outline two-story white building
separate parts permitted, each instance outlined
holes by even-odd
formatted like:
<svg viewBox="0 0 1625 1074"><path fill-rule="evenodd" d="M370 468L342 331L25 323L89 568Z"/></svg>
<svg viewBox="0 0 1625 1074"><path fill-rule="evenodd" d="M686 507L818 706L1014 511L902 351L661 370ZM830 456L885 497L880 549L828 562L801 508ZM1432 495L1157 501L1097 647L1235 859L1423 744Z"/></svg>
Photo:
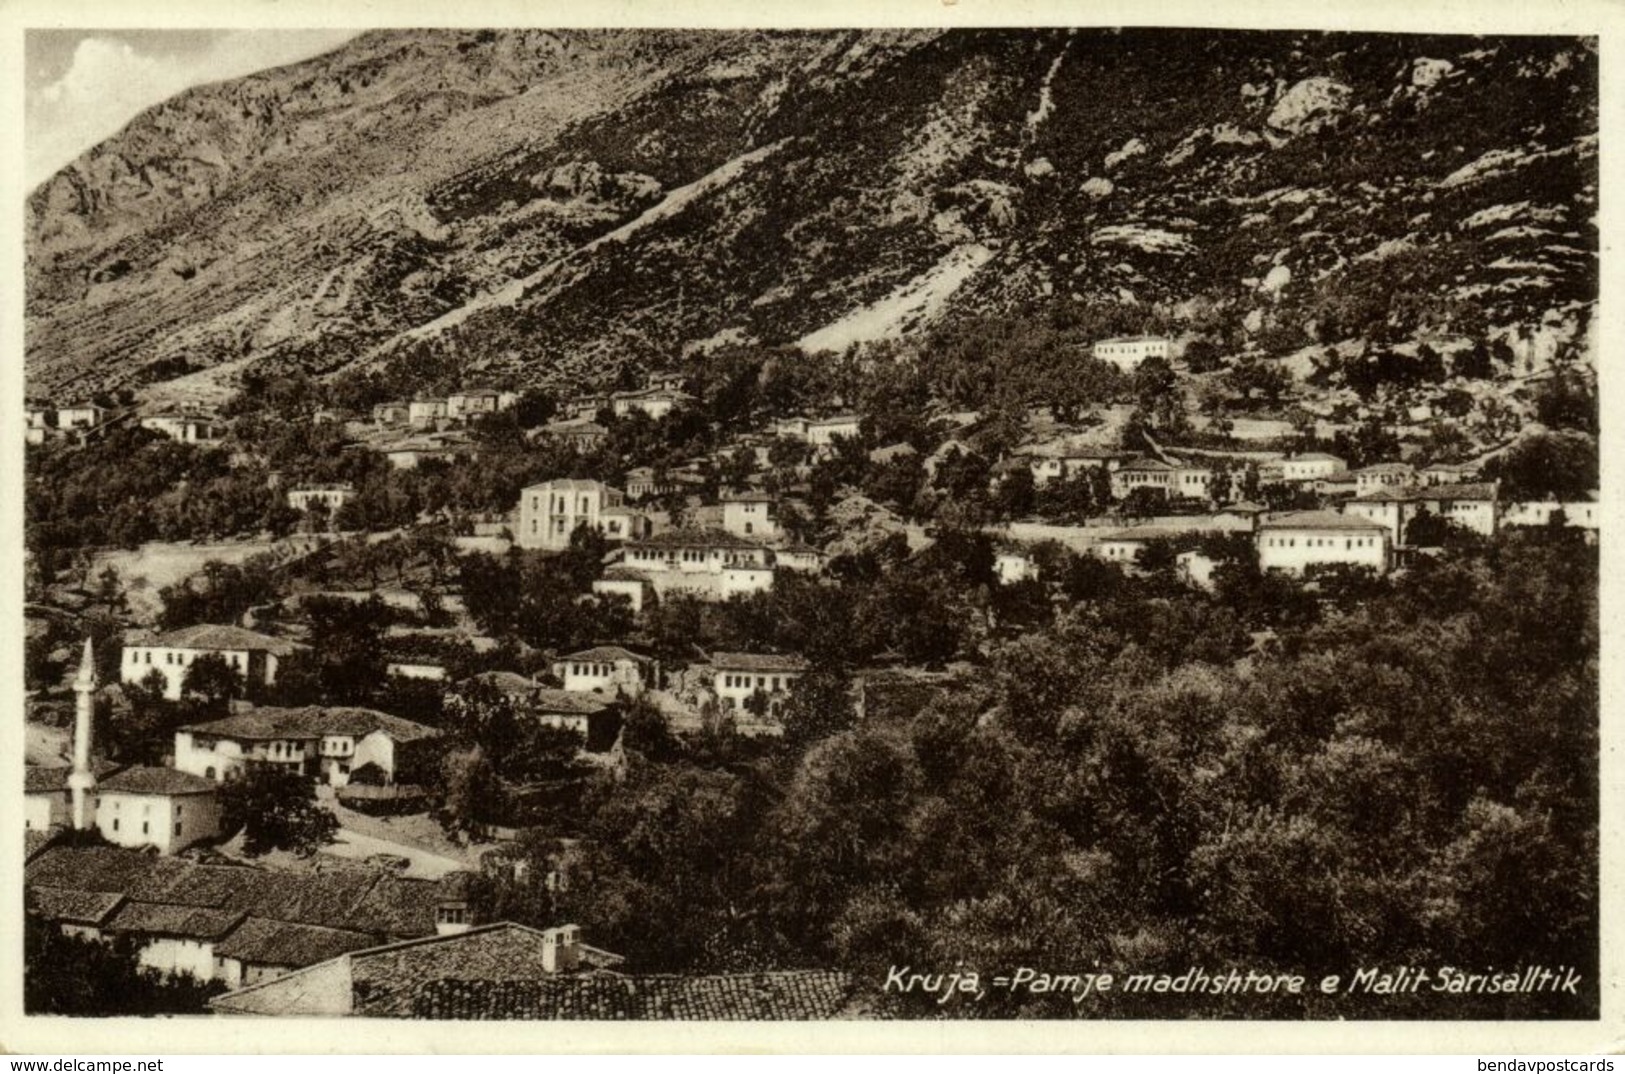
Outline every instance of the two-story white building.
<svg viewBox="0 0 1625 1074"><path fill-rule="evenodd" d="M98 426L104 422L108 411L92 401L60 408L56 412L56 424L58 429L65 431L90 429Z"/></svg>
<svg viewBox="0 0 1625 1074"><path fill-rule="evenodd" d="M518 508L518 529L515 540L521 548L561 550L569 546L572 534L579 528L593 529L615 539L627 539L637 535L628 531L637 528L635 512L612 510L625 508L625 493L595 480L561 478L532 485L522 491ZM613 534L608 522L612 519L616 521Z"/></svg>
<svg viewBox="0 0 1625 1074"><path fill-rule="evenodd" d="M517 394L484 387L471 387L450 393L445 400L447 419L465 421L509 409L517 400Z"/></svg>
<svg viewBox="0 0 1625 1074"><path fill-rule="evenodd" d="M1171 358L1171 342L1167 337L1153 336L1111 338L1095 342L1092 347L1092 355L1096 360L1108 363L1125 373L1132 373L1149 358L1160 358L1166 361Z"/></svg>
<svg viewBox="0 0 1625 1074"><path fill-rule="evenodd" d="M1288 483L1292 484L1309 483L1347 472L1347 464L1343 459L1327 453L1315 452L1307 452L1261 463L1258 468L1260 482L1268 484Z"/></svg>
<svg viewBox="0 0 1625 1074"><path fill-rule="evenodd" d="M98 783L97 826L102 836L111 844L129 847L153 846L163 853L176 853L197 843L215 840L221 833L222 812L216 782L177 769L139 766L124 769Z"/></svg>
<svg viewBox="0 0 1625 1074"><path fill-rule="evenodd" d="M1497 486L1494 482L1388 488L1353 497L1344 504L1344 513L1382 524L1388 530L1391 541L1396 548L1407 544L1409 526L1420 514L1427 513L1483 536L1493 536L1498 527Z"/></svg>
<svg viewBox="0 0 1625 1074"><path fill-rule="evenodd" d="M408 421L414 428L423 429L433 428L448 417L447 401L443 398L417 398L408 403Z"/></svg>
<svg viewBox="0 0 1625 1074"><path fill-rule="evenodd" d="M1414 484L1416 480L1414 468L1409 463L1395 462L1372 465L1353 471L1356 487L1356 496L1363 496L1384 489L1404 489Z"/></svg>
<svg viewBox="0 0 1625 1074"><path fill-rule="evenodd" d="M164 413L145 417L140 420L141 428L162 434L181 443L206 443L215 440L217 432L217 420L210 415L195 413Z"/></svg>
<svg viewBox="0 0 1625 1074"><path fill-rule="evenodd" d="M567 692L622 693L635 696L651 685L655 666L651 659L617 646L598 646L563 656L553 664L553 672Z"/></svg>
<svg viewBox="0 0 1625 1074"><path fill-rule="evenodd" d="M1072 479L1082 472L1097 469L1113 472L1136 456L1133 452L1107 446L1086 444L1068 440L1048 443L1031 445L1016 450L1015 456L1025 461L1031 470L1035 487L1042 487L1053 481Z"/></svg>
<svg viewBox="0 0 1625 1074"><path fill-rule="evenodd" d="M277 765L337 787L345 786L359 769L372 765L381 783L395 783L398 773L431 748L440 734L438 729L365 708L308 706L301 708L258 707L215 721L181 727L175 734L175 768L219 783L239 776L250 763Z"/></svg>
<svg viewBox="0 0 1625 1074"><path fill-rule="evenodd" d="M778 522L777 497L765 493L748 491L724 494L721 498L723 529L728 533L758 540L773 540L782 536Z"/></svg>
<svg viewBox="0 0 1625 1074"><path fill-rule="evenodd" d="M753 696L760 694L764 698L767 715L778 715L791 687L810 670L808 662L798 655L714 652L710 658L713 691L724 707L737 713L749 713L748 703Z"/></svg>
<svg viewBox="0 0 1625 1074"><path fill-rule="evenodd" d="M622 566L638 572L649 581L656 594L662 597L674 592L686 592L706 599L725 600L734 595L772 589L774 568L771 550L758 542L720 530L684 529L671 531L629 543L626 547Z"/></svg>
<svg viewBox="0 0 1625 1074"><path fill-rule="evenodd" d="M1263 519L1255 537L1261 569L1297 575L1318 567L1339 564L1368 568L1383 575L1389 570L1391 543L1387 527L1372 520L1325 510L1295 512Z"/></svg>
<svg viewBox="0 0 1625 1074"><path fill-rule="evenodd" d="M346 504L355 498L356 492L354 486L346 483L303 486L289 490L287 500L289 507L296 511L307 512L315 505L320 504L330 515L335 514Z"/></svg>
<svg viewBox="0 0 1625 1074"><path fill-rule="evenodd" d="M180 700L186 673L198 658L205 655L217 655L241 675L249 692L275 684L280 662L306 647L296 643L232 625L200 624L168 632L148 641L126 643L121 657L120 678L125 684L141 684L156 671L163 677L163 696L169 700Z"/></svg>
<svg viewBox="0 0 1625 1074"><path fill-rule="evenodd" d="M830 449L841 439L857 439L861 434L861 418L853 413L821 417L797 416L780 420L775 427L775 432L778 436L803 442L817 449Z"/></svg>
<svg viewBox="0 0 1625 1074"><path fill-rule="evenodd" d="M679 407L688 405L694 401L692 397L681 391L651 387L632 391L615 392L610 397L610 408L616 417L623 417L633 412L640 412L653 419L663 418Z"/></svg>

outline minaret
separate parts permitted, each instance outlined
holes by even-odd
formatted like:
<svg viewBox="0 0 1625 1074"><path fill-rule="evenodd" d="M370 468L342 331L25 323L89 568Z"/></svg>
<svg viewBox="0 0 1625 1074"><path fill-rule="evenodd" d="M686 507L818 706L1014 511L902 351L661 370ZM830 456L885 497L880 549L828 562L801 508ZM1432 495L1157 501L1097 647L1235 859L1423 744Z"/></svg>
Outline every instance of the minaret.
<svg viewBox="0 0 1625 1074"><path fill-rule="evenodd" d="M94 827L96 809L93 794L96 782L91 763L92 726L96 680L91 639L86 638L80 668L73 685L76 696L76 713L73 768L67 781L71 792L73 826L75 830L85 830Z"/></svg>

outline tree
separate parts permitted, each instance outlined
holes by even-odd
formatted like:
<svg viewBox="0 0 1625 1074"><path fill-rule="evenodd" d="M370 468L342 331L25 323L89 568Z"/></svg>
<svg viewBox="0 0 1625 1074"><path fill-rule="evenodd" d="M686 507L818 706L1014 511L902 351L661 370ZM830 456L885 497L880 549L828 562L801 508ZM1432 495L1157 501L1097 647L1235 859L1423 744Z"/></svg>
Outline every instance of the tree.
<svg viewBox="0 0 1625 1074"><path fill-rule="evenodd" d="M781 712L787 742L798 748L850 728L855 720L849 681L843 676L829 671L814 671L795 681L791 686Z"/></svg>
<svg viewBox="0 0 1625 1074"><path fill-rule="evenodd" d="M254 857L278 848L308 856L335 839L339 826L337 818L315 801L313 779L283 765L262 762L249 764L240 778L224 783L221 794L223 825L227 831L241 829L244 834L244 854Z"/></svg>
<svg viewBox="0 0 1625 1074"><path fill-rule="evenodd" d="M498 817L504 806L505 796L496 771L478 745L465 749L449 751L443 759L440 771L440 804L437 814L443 827L449 832L476 835L482 834Z"/></svg>
<svg viewBox="0 0 1625 1074"><path fill-rule="evenodd" d="M1036 499L1035 483L1031 468L1019 459L1017 464L1007 469L995 485L993 499L994 510L1001 519L1014 519L1024 517L1031 513Z"/></svg>
<svg viewBox="0 0 1625 1074"><path fill-rule="evenodd" d="M185 974L170 977L139 964L137 940L126 935L110 941L64 935L57 924L30 913L25 918L24 945L23 1007L27 1014L80 1017L141 1016L208 1013L207 1000L227 990L222 982L201 982Z"/></svg>
<svg viewBox="0 0 1625 1074"><path fill-rule="evenodd" d="M1584 498L1599 488L1599 461L1595 441L1583 433L1564 431L1527 437L1485 465L1485 476L1501 482L1500 495L1511 501L1544 499L1573 500Z"/></svg>
<svg viewBox="0 0 1625 1074"><path fill-rule="evenodd" d="M306 598L304 609L310 625L310 647L317 663L317 679L324 697L340 704L366 704L384 684L386 665L382 641L384 624L388 621L387 608L376 593L363 602L331 597Z"/></svg>
<svg viewBox="0 0 1625 1074"><path fill-rule="evenodd" d="M229 664L223 655L216 653L206 653L197 657L186 670L182 683L182 694L200 698L212 707L224 708L225 703L244 696L246 683L244 675L240 671Z"/></svg>

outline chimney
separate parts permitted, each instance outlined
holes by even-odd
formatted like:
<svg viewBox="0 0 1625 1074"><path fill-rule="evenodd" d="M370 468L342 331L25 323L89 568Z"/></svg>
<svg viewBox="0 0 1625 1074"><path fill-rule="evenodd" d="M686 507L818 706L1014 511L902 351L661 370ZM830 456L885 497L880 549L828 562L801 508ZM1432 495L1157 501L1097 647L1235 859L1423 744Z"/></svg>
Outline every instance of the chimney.
<svg viewBox="0 0 1625 1074"><path fill-rule="evenodd" d="M91 762L92 744L92 728L96 682L93 650L91 640L86 637L80 668L73 684L75 695L75 723L73 768L67 780L71 794L72 820L74 830L83 831L95 826L96 805L93 794L96 782Z"/></svg>
<svg viewBox="0 0 1625 1074"><path fill-rule="evenodd" d="M577 925L567 925L546 930L543 934L543 970L548 973L573 973L580 965L580 931Z"/></svg>

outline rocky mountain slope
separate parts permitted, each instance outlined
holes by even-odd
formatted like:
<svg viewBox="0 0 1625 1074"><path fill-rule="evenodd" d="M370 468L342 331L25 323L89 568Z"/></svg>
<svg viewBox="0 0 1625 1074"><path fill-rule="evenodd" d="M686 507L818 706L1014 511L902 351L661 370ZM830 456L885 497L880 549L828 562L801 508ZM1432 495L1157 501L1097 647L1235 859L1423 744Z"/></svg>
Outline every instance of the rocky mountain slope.
<svg viewBox="0 0 1625 1074"><path fill-rule="evenodd" d="M1579 334L1596 295L1597 61L1594 42L1559 39L1078 30L909 32L376 31L311 61L188 92L152 109L33 192L28 205L28 373L31 392L73 393L197 378L222 382L248 364L329 372L361 363L451 353L467 369L531 384L607 378L619 363L669 367L686 346L726 340L837 349L857 340L914 336L935 322L1074 304L1124 303L1161 328L1214 333L1276 355L1350 339Z"/></svg>

